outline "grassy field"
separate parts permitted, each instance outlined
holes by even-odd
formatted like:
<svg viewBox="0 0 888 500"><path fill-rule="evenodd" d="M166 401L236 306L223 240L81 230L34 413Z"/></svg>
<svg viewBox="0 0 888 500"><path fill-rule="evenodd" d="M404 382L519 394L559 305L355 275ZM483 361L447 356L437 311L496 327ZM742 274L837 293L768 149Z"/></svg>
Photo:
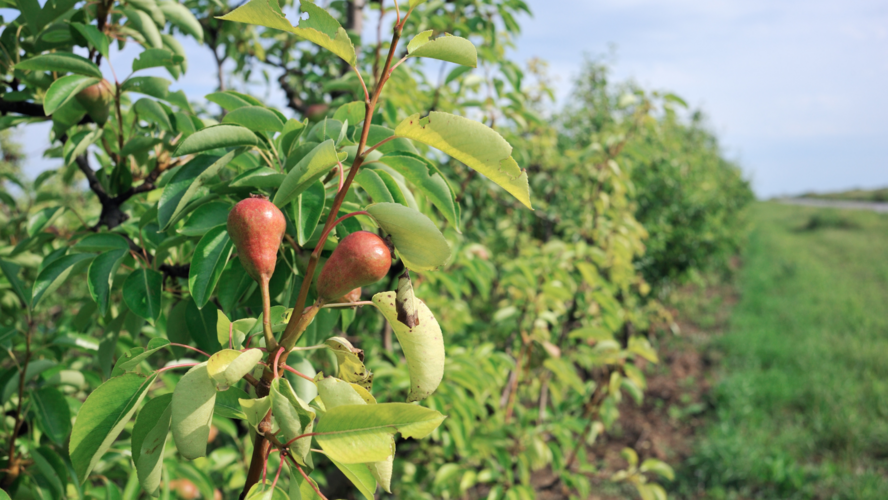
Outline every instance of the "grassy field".
<svg viewBox="0 0 888 500"><path fill-rule="evenodd" d="M888 202L888 188L871 190L862 190L858 189L841 192L831 193L806 193L801 197L809 198L813 198L829 200L854 201L877 202Z"/></svg>
<svg viewBox="0 0 888 500"><path fill-rule="evenodd" d="M721 360L711 396L713 407L707 428L699 433L693 454L681 469L674 497L749 498L888 499L888 215L761 203L752 208L753 229L738 280L739 297L725 333L711 342Z"/></svg>

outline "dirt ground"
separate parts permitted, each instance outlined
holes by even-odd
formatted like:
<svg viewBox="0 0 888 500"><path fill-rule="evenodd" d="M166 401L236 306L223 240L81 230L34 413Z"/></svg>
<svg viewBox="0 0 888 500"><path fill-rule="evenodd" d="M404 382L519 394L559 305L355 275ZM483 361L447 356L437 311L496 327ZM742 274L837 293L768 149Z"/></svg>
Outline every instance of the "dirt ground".
<svg viewBox="0 0 888 500"><path fill-rule="evenodd" d="M615 484L608 480L614 472L628 465L619 452L627 446L638 451L640 461L649 458L656 458L676 467L692 453L695 433L704 427L707 413L713 409L707 396L713 382L713 368L717 361L717 353L708 347L712 339L724 330L732 307L737 301L736 291L728 285L689 285L675 293L671 311L679 328L679 334L663 334L659 339L660 364L654 365L647 363L643 368L647 377L648 386L641 406L627 396L620 405L620 416L613 429L585 450L588 461L597 465L599 471L591 477L595 492L588 500L608 500L622 498L638 498L632 486ZM534 475L539 500L559 500L569 498L569 494L550 470L543 470Z"/></svg>

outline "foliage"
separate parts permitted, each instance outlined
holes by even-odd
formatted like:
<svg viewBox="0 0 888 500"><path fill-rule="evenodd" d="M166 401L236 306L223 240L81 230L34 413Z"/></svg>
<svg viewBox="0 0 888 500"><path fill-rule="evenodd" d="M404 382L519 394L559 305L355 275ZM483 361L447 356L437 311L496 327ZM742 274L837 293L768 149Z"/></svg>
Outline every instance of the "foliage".
<svg viewBox="0 0 888 500"><path fill-rule="evenodd" d="M54 148L47 152L64 166L23 183L13 153L3 167L22 194L3 193L2 314L0 340L11 353L0 374L10 447L4 486L17 498L169 496L194 487L203 496L345 497L351 485L367 498L379 487L401 498L453 498L471 491L493 498L533 498L535 472L549 467L558 479L548 486L587 497L596 466L583 446L613 427L621 398L642 399L646 380L634 360L656 361L656 330L670 321L650 287L680 276L673 254L664 251L645 261L648 240L670 250L672 225L704 207L718 210L686 234L726 254L736 244L734 215L750 196L705 131L670 112L671 97L592 82L576 91L585 111L547 116L552 94L540 61L524 70L504 56L520 29L514 17L528 8L520 1L411 2L401 10L372 3L393 25L391 43L361 44L361 11L356 2L280 4L289 20L265 0L231 6L197 0L179 4L141 1L20 7L21 16L4 24L3 128L51 119ZM315 277L342 238L361 229L389 237L398 258L387 278L363 291L374 300L335 304L316 299ZM285 239L268 285L251 280L225 224L232 205L253 193L266 195L288 219ZM175 80L187 71L182 36L205 42L219 65L219 90L194 103L165 78L142 75L143 69L162 68ZM112 41L144 47L129 76L113 84L107 121L77 94L97 83ZM646 177L637 172L677 159L698 170L683 187L695 196L668 198L649 212L650 229L639 221L640 183L663 190L674 171L663 167ZM670 466L626 451L628 467L611 479L634 484L642 498L662 498L660 479L672 479ZM252 75L282 88L298 120L250 95ZM277 485L284 468L290 470L287 494ZM697 196L710 181L718 187L711 198ZM429 77L428 60L441 64L438 79ZM83 175L91 191L83 194L75 185ZM667 269L654 280L644 269ZM700 256L686 266L704 266Z"/></svg>
<svg viewBox="0 0 888 500"><path fill-rule="evenodd" d="M888 491L888 483L883 474L887 427L885 417L885 330L888 324L882 311L886 296L885 279L888 274L883 256L888 247L885 216L875 213L792 206L769 203L756 205L750 214L754 222L738 283L740 300L732 315L730 331L712 343L724 356L721 380L714 391L716 412L692 458L680 470L676 496L783 498L884 498ZM847 218L861 229L854 231L828 227L815 231L799 231L806 221L816 216L826 219Z"/></svg>

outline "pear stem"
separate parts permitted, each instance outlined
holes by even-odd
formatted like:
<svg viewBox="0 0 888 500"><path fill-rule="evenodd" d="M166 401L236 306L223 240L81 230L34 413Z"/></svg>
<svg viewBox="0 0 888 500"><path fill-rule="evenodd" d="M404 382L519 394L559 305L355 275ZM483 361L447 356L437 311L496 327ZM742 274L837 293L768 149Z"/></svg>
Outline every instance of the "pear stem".
<svg viewBox="0 0 888 500"><path fill-rule="evenodd" d="M267 350L272 351L277 349L278 345L275 339L272 331L270 313L270 300L269 285L270 277L262 276L260 280L260 286L263 305L263 329Z"/></svg>

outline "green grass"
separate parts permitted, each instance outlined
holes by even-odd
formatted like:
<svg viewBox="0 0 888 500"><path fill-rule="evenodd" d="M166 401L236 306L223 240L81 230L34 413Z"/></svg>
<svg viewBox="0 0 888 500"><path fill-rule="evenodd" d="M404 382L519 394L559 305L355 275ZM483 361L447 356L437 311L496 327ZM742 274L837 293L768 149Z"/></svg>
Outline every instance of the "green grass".
<svg viewBox="0 0 888 500"><path fill-rule="evenodd" d="M830 200L855 201L878 202L888 202L888 188L880 188L882 189L866 190L856 189L842 192L830 193L806 193L801 197L810 198L814 198Z"/></svg>
<svg viewBox="0 0 888 500"><path fill-rule="evenodd" d="M739 277L740 300L733 311L726 333L712 342L720 354L719 381L712 394L714 409L709 427L702 432L693 457L684 465L674 495L683 498L703 493L707 498L761 498L888 499L888 215L860 211L840 212L828 209L761 203L753 208L752 219L754 224ZM848 224L821 224L822 220L843 220Z"/></svg>

